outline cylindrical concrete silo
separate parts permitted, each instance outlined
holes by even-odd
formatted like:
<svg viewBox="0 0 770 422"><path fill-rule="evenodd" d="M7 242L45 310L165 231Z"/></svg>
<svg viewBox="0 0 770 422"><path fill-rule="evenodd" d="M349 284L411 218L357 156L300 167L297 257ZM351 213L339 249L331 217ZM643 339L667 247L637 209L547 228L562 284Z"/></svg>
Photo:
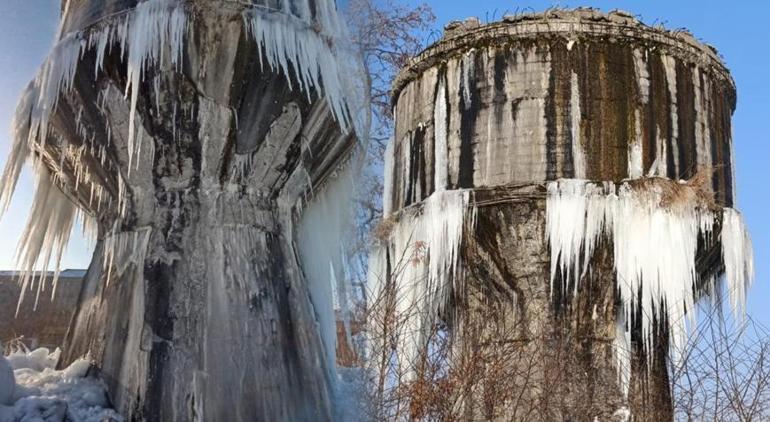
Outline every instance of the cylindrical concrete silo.
<svg viewBox="0 0 770 422"><path fill-rule="evenodd" d="M392 313L415 312L416 316L403 318L405 333L396 341L401 363L411 367L408 382L420 379L431 330L437 320L453 341L448 364L457 375L454 385L455 412L472 419L608 420L631 413L639 420L670 420L672 413L666 365L670 343L681 345L680 319L692 313L691 304L715 289L713 280L726 269L739 296L751 275L749 246L742 223L732 224L734 197L730 123L736 100L735 83L714 49L695 40L691 34L647 27L625 12L602 13L589 9L508 16L501 22L484 25L473 19L448 25L442 39L412 60L395 81L393 99L396 130L386 158L385 227L383 246L370 267L381 292L395 289ZM719 251L734 246L736 237L742 242L740 260ZM668 230L656 225L659 219L687 230ZM656 256L642 245L661 245ZM623 230L650 223L648 230ZM413 410L413 416L423 416L432 410ZM673 250L670 266L661 258Z"/></svg>
<svg viewBox="0 0 770 422"><path fill-rule="evenodd" d="M130 420L328 420L333 418L335 324L331 280L343 280L341 263L334 260L344 207L345 177L338 173L356 146L355 122L368 90L350 81L362 68L349 50L334 0L145 0L63 0L61 30L53 51L22 99L16 119L16 141L4 181L6 201L28 155L36 161L39 185L27 234L22 245L28 271L64 244L75 214L83 212L96 239L94 255L64 349L66 362L88 354L107 383L116 408Z"/></svg>

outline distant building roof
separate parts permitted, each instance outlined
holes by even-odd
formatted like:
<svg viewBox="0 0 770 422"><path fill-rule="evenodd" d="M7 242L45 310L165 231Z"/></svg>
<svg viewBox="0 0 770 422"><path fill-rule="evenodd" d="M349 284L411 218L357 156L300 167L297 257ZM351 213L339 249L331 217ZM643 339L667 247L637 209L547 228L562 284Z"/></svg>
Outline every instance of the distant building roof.
<svg viewBox="0 0 770 422"><path fill-rule="evenodd" d="M60 272L60 278L79 278L81 279L85 277L87 270L81 269L67 269ZM22 273L19 271L0 271L0 277L6 278L9 277L17 277ZM53 277L55 272L50 271L46 273L46 277ZM37 271L35 274L39 274Z"/></svg>

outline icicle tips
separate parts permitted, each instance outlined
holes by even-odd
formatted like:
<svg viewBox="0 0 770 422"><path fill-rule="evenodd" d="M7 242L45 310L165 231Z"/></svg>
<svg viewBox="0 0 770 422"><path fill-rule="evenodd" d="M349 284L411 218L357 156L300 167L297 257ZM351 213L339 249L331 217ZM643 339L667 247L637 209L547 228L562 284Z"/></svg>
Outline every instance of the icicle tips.
<svg viewBox="0 0 770 422"><path fill-rule="evenodd" d="M694 306L699 297L698 281L709 274L700 274L696 266L700 242L710 244L715 238L714 228L721 217L721 247L731 305L736 313L743 313L746 293L753 277L753 254L747 230L739 213L729 207L717 212L694 199L670 203L665 200L664 190L653 181L647 181L640 187L627 183L617 186L612 183L594 183L581 180L562 180L548 183L547 212L547 233L551 250L551 285L560 274L563 280L574 283L575 293L597 245L602 238L612 239L618 293L621 300L616 351L625 357L619 360L619 375L626 391L627 387L630 361L627 351L631 336L624 324L639 314L642 319L642 340L649 359L653 349L654 324L665 316L672 358L676 361L677 351L682 349L687 337L686 323L694 318ZM660 183L675 183L662 179Z"/></svg>

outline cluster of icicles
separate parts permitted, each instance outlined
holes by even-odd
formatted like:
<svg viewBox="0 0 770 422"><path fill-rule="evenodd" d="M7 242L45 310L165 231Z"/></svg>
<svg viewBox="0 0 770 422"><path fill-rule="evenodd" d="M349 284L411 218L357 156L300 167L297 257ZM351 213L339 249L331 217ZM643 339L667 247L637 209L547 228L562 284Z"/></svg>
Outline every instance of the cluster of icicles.
<svg viewBox="0 0 770 422"><path fill-rule="evenodd" d="M651 350L656 320L665 314L670 338L671 355L675 362L687 339L686 324L696 316L694 310L700 293L698 285L714 290L718 288L715 278L702 285L696 265L699 240L710 248L720 241L730 303L737 316L744 309L746 293L754 276L753 252L750 239L742 216L730 207L715 211L693 199L663 203L663 193L654 182L677 183L662 179L645 179L644 189L632 184L595 183L584 180L562 180L548 184L546 229L551 251L551 291L558 277L577 291L582 277L588 272L592 255L603 238L612 239L617 286L622 303L615 343L619 382L627 394L630 380L630 331L627 324L634 315L642 315L642 333L647 350ZM449 297L461 277L460 247L465 229L475 226L476 212L468 190L438 190L421 204L404 209L370 264L369 283L377 299L382 301L387 282L395 296L393 313L399 317L397 357L407 377L415 375L413 369L421 351L427 347L428 331L439 315L445 312ZM374 350L384 345L373 344ZM373 342L389 340L373 338Z"/></svg>
<svg viewBox="0 0 770 422"><path fill-rule="evenodd" d="M641 187L630 184L594 183L583 180L562 180L548 184L547 215L547 230L551 251L551 290L559 274L565 284L570 282L577 292L581 278L589 271L590 258L602 238L612 239L617 287L622 302L615 344L619 381L627 394L630 377L630 331L627 323L640 314L644 348L651 352L656 320L666 315L670 342L670 355L675 362L687 339L687 324L695 318L694 308L699 296L699 281L706 281L708 288L717 289L716 280L701 280L695 264L699 241L712 246L720 239L730 302L736 314L743 312L746 292L754 276L753 255L750 239L741 215L729 207L716 212L700 205L698 201L686 200L663 203L663 193L659 185L652 182ZM721 217L721 233L713 231Z"/></svg>
<svg viewBox="0 0 770 422"><path fill-rule="evenodd" d="M438 190L420 204L402 210L386 241L375 251L369 267L368 284L374 293L373 297L380 301L391 291L397 296L393 299L396 308L389 310L381 309L388 306L384 303L376 305L382 312L392 312L399 317L397 357L407 379L415 375L414 367L421 351L426 350L429 332L437 317L447 311L446 306L462 275L460 248L465 230L475 225L476 209L471 204L471 192L467 190ZM379 350L385 345L373 344L373 350ZM389 340L373 337L372 342Z"/></svg>
<svg viewBox="0 0 770 422"><path fill-rule="evenodd" d="M81 216L87 237L94 238L98 235L93 217L81 211L60 190L59 186L75 187L84 180L92 183L92 202L97 195L96 204L101 205L102 187L92 180L87 169L79 168L80 161L73 158L73 175L61 169L55 174L50 174L45 162L56 163L72 148L55 133L49 133L49 123L56 110L59 99L73 88L76 73L91 70L81 68L81 60L88 52L95 52L96 58L94 72L97 77L103 70L104 60L108 53L118 50L127 68L128 81L124 92L130 103L130 117L128 138L129 162L139 150L134 139L137 131L136 114L140 85L149 69L170 64L178 68L182 62L186 40L192 38L194 22L191 6L185 0L147 0L124 13L112 16L88 29L67 33L60 31L59 39L36 77L22 96L13 124L13 145L0 185L0 212L7 210L23 166L30 157L35 161L37 191L33 200L32 211L17 253L23 273L21 280L24 292L36 282L35 271L39 271L37 287L38 297L44 286L44 273L52 263L57 268L77 215ZM362 109L360 95L350 95L349 90L357 89L350 78L343 78L360 69L351 69L357 62L339 41L345 37L345 27L340 23L334 0L317 0L312 14L309 0L283 1L280 10L245 4L242 16L247 33L255 40L261 58L264 53L270 68L283 74L289 83L298 80L299 88L310 96L314 92L322 93L343 130L360 125L361 117L356 113ZM104 144L110 140L90 140L91 154L104 160ZM52 157L45 145L52 139L58 141L62 157ZM79 122L75 122L82 141L81 151L88 142ZM114 250L106 256L121 255ZM59 270L53 279L54 291ZM122 208L118 197L118 208Z"/></svg>

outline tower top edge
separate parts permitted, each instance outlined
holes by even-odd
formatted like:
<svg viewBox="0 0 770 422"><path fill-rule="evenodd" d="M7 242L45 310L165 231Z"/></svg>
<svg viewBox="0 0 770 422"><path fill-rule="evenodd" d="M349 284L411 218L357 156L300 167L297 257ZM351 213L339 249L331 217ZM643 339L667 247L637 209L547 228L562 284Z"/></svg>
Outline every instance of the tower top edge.
<svg viewBox="0 0 770 422"><path fill-rule="evenodd" d="M639 47L654 46L673 56L711 68L734 89L735 84L724 61L715 47L699 39L685 28L667 29L661 23L651 26L644 23L638 16L624 10L616 10L606 13L594 8L578 8L574 9L550 9L543 12L528 12L505 15L501 20L485 24L474 16L461 21L452 21L445 25L442 37L411 59L393 81L392 97L394 104L404 88L428 69L437 66L467 51L477 48L494 48L517 42L561 37L566 42L578 42L582 40L598 40L605 39L609 42L623 41L629 43L637 43Z"/></svg>

